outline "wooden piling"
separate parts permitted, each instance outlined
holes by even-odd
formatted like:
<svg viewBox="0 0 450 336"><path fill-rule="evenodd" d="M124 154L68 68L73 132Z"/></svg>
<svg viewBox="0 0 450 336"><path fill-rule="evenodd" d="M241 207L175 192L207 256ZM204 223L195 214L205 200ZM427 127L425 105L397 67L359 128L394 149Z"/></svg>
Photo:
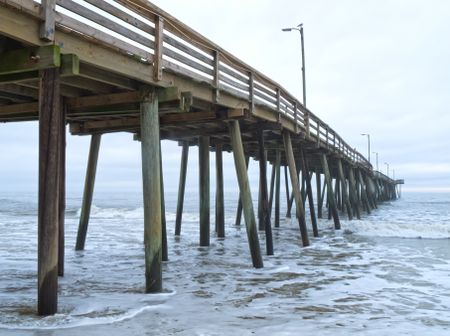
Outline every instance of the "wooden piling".
<svg viewBox="0 0 450 336"><path fill-rule="evenodd" d="M270 215L268 195L267 180L267 164L265 147L264 140L264 135L262 126L259 126L257 132L259 154L260 186L261 212L261 216L260 221L265 231L266 239L266 251L267 255L273 255L273 245L271 224Z"/></svg>
<svg viewBox="0 0 450 336"><path fill-rule="evenodd" d="M344 173L342 162L339 158L337 161L338 167L338 172L342 185L342 199L344 206L347 211L347 213L349 220L353 220L353 214L348 192L347 187L347 182Z"/></svg>
<svg viewBox="0 0 450 336"><path fill-rule="evenodd" d="M60 120L60 133L59 146L62 146L58 151L60 156L59 161L59 170L58 174L59 178L59 205L58 214L59 218L58 223L58 276L64 276L65 243L65 218L66 196L66 116L67 108L65 105L61 105L61 112L62 114Z"/></svg>
<svg viewBox="0 0 450 336"><path fill-rule="evenodd" d="M161 203L161 214L162 236L162 261L168 261L168 254L167 233L166 224L165 203L164 187L163 168L162 161L161 142L160 145L160 181Z"/></svg>
<svg viewBox="0 0 450 336"><path fill-rule="evenodd" d="M280 150L277 149L276 153L275 168L275 208L274 225L276 228L280 227L280 183L281 177L280 179L281 167L281 154Z"/></svg>
<svg viewBox="0 0 450 336"><path fill-rule="evenodd" d="M242 205L241 194L239 193L238 203L237 212L236 210L236 215L235 226L240 226L242 214ZM250 157L249 156L245 156L247 170L248 170L249 162Z"/></svg>
<svg viewBox="0 0 450 336"><path fill-rule="evenodd" d="M323 202L322 201L321 186L321 175L319 169L316 169L315 173L316 177L316 181L317 197L317 216L318 218L322 218L322 206Z"/></svg>
<svg viewBox="0 0 450 336"><path fill-rule="evenodd" d="M350 201L352 205L352 208L357 218L357 219L361 219L360 207L359 204L356 187L356 184L353 167L349 167L348 172L350 185L349 186L349 191Z"/></svg>
<svg viewBox="0 0 450 336"><path fill-rule="evenodd" d="M62 155L65 147L60 145L63 130L61 121L62 115L60 100L59 68L42 70L39 106L39 187L38 210L38 315L45 315L55 314L57 310L58 272L58 257L60 190L63 182L60 176Z"/></svg>
<svg viewBox="0 0 450 336"><path fill-rule="evenodd" d="M311 183L311 177L309 173L309 167L305 153L305 152L302 147L300 150L300 159L302 172L305 176L306 190L306 196L308 197L308 201L310 212L310 214L314 237L318 237L319 236L318 229L317 220L315 212L313 196L313 193Z"/></svg>
<svg viewBox="0 0 450 336"><path fill-rule="evenodd" d="M142 165L143 189L144 225L145 263L146 291L148 293L160 292L162 289L162 227L161 210L160 155L159 121L158 102L158 97L157 92L153 89L142 89L141 116L141 143Z"/></svg>
<svg viewBox="0 0 450 336"><path fill-rule="evenodd" d="M200 246L210 246L210 181L209 158L209 150L210 138L207 136L199 136L199 186L200 208Z"/></svg>
<svg viewBox="0 0 450 336"><path fill-rule="evenodd" d="M336 230L341 229L339 215L338 213L334 195L332 185L332 180L329 169L326 154L321 154L321 159L322 167L324 172L326 185L327 185L327 198L330 208L331 213L334 221L334 226Z"/></svg>
<svg viewBox="0 0 450 336"><path fill-rule="evenodd" d="M246 226L247 234L253 265L255 268L259 268L263 267L263 262L261 254L254 211L253 206L249 182L248 180L246 163L240 130L239 121L235 120L229 122L230 138L232 146L235 165L240 191L242 205Z"/></svg>
<svg viewBox="0 0 450 336"><path fill-rule="evenodd" d="M273 206L273 201L275 184L275 180L276 168L275 163L272 164L271 175L270 185L269 200L269 214L271 217Z"/></svg>
<svg viewBox="0 0 450 336"><path fill-rule="evenodd" d="M289 202L290 198L289 184L288 175L288 168L287 163L284 167L284 174L285 186L286 198L286 202ZM288 217L287 215L286 217Z"/></svg>
<svg viewBox="0 0 450 336"><path fill-rule="evenodd" d="M220 239L225 237L225 229L224 206L224 192L223 169L223 163L222 144L218 143L215 147L216 163L216 187L215 210L215 219L217 230L217 235Z"/></svg>
<svg viewBox="0 0 450 336"><path fill-rule="evenodd" d="M357 174L361 190L361 199L363 203L363 205L369 215L371 212L371 207L369 203L368 197L363 178L362 177L361 172L358 168Z"/></svg>
<svg viewBox="0 0 450 336"><path fill-rule="evenodd" d="M286 160L288 164L291 181L291 185L294 195L301 234L303 246L309 246L309 241L305 218L305 214L299 186L298 175L293 152L291 138L289 131L284 130L282 131L284 146L285 148Z"/></svg>
<svg viewBox="0 0 450 336"><path fill-rule="evenodd" d="M93 134L91 137L89 153L85 181L82 205L76 243L75 250L84 250L90 214L92 203L95 181L98 158L99 151L101 140L101 134Z"/></svg>
<svg viewBox="0 0 450 336"><path fill-rule="evenodd" d="M183 215L184 200L186 180L187 169L189 150L189 142L184 142L182 146L182 153L180 167L179 187L178 190L177 208L176 212L175 231L175 236L179 236L181 233L182 213Z"/></svg>

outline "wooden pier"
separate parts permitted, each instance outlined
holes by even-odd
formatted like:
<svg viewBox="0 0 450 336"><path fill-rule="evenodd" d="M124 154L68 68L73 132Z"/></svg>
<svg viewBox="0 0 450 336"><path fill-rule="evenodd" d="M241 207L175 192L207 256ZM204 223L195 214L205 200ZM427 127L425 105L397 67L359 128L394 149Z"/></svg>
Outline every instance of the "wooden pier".
<svg viewBox="0 0 450 336"><path fill-rule="evenodd" d="M240 193L236 224L240 223L243 214L253 267L263 267L263 259L257 229L265 230L265 253L273 255L272 226L279 227L280 215L281 170L284 165L286 196L295 206L303 246L310 245L309 232L319 236L316 214L321 218L327 205L336 230L340 228L340 215L361 219L362 211L369 213L381 202L398 198L397 184L403 183L373 170L369 162L341 138L335 131L277 83L235 57L146 0L85 0L83 5L71 0L41 0L41 5L31 0L0 0L0 122L13 122L35 120L39 122L38 293L38 315L57 313L58 276L64 275L65 140L67 123L72 135L88 135L92 137L76 249L84 249L94 186L97 161L102 133L128 132L141 142L144 210L146 292L158 292L163 289L161 261L167 260L167 246L163 190L160 139L177 140L182 148L180 179L175 234L181 235L185 180L190 146L199 146L200 245L208 246L210 242L210 181L209 160L211 150L216 154L216 230L219 237L224 237L224 193L222 151L233 152ZM248 158L258 159L260 166L260 209L254 210L247 172ZM268 163L272 165L272 176L269 186L266 175ZM309 231L306 213L310 216L312 226ZM311 190L313 174L317 191ZM304 212L307 200L310 212Z"/></svg>

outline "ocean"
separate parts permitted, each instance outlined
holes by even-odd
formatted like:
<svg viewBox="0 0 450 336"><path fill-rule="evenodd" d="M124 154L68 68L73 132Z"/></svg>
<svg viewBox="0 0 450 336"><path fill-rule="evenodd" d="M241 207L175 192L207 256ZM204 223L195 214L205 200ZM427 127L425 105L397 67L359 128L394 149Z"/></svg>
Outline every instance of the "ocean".
<svg viewBox="0 0 450 336"><path fill-rule="evenodd" d="M81 201L80 195L68 195L66 219L66 275L59 282L59 313L53 316L36 317L37 277L37 194L2 193L0 199L0 335L251 335L450 335L450 193L404 193L399 200L385 203L361 220L349 221L341 214L342 230L334 231L332 221L319 220L320 238L311 238L311 247L301 248L299 227L295 219L283 218L279 229L273 229L275 256L264 256L265 268L252 269L244 223L239 227L234 227L237 193L226 193L226 239L217 239L214 233L214 208L211 209L211 247L198 247L198 195L187 191L181 237L174 237L176 193L166 192L166 208L169 254L169 262L165 263L163 272L164 290L161 294L144 294L144 265L142 197L140 193L95 193L85 252L75 252L74 248ZM264 252L264 233L260 232L260 242Z"/></svg>

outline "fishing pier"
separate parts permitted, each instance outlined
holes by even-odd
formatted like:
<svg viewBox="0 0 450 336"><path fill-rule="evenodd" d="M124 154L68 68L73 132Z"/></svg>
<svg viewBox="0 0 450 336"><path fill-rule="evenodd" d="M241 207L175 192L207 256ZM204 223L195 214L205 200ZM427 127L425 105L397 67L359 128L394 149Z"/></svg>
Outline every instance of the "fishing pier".
<svg viewBox="0 0 450 336"><path fill-rule="evenodd" d="M366 158L344 141L342 137L280 85L232 55L146 0L40 0L0 0L0 122L39 121L38 278L38 314L47 315L57 313L58 276L64 276L65 155L66 125L72 135L92 136L76 248L82 250L85 244L102 133L127 132L141 143L144 210L144 231L146 292L153 293L162 291L162 262L168 259L167 233L165 215L160 140L178 141L182 151L175 235L181 235L184 194L189 147L199 147L200 246L208 246L210 242L210 152L216 156L215 227L218 237L225 237L222 152L233 152L240 193L236 225L244 219L253 267L263 267L263 252L273 255L272 227L280 227L280 200L282 167L284 173L288 213L297 216L303 246L310 245L308 233L318 236L317 218L322 218L325 208L336 229L340 229L340 216L360 219L364 212L370 213L381 202L398 198L397 184L403 183L374 170ZM258 209L254 209L247 172L249 158L258 160L260 176ZM265 249L259 245L258 230L265 231ZM267 175L269 163L272 167L270 182Z"/></svg>

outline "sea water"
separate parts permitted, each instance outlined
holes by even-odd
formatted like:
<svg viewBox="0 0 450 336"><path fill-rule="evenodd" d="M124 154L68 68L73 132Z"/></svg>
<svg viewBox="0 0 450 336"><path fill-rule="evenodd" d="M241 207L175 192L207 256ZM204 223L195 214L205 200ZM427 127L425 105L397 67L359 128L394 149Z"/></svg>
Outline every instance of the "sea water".
<svg viewBox="0 0 450 336"><path fill-rule="evenodd" d="M37 207L35 194L1 193L0 201L0 335L285 335L350 335L450 335L450 194L404 193L401 199L383 204L361 220L348 221L341 213L342 230L334 231L332 221L323 218L319 222L320 238L311 238L311 247L302 248L298 224L294 219L283 218L279 228L273 230L275 256L264 256L265 268L252 269L244 222L240 227L234 226L237 197L235 193L226 195L226 239L218 239L214 233L214 217L211 216L211 246L199 248L198 199L196 193L187 193L180 238L174 237L176 194L168 192L166 196L169 260L163 267L164 292L157 294L144 294L144 264L142 199L140 193L95 193L85 251L74 251L81 201L79 195L69 195L67 200L65 276L59 279L58 315L44 317L36 317L37 277ZM265 251L265 236L263 232L259 234L262 251Z"/></svg>

